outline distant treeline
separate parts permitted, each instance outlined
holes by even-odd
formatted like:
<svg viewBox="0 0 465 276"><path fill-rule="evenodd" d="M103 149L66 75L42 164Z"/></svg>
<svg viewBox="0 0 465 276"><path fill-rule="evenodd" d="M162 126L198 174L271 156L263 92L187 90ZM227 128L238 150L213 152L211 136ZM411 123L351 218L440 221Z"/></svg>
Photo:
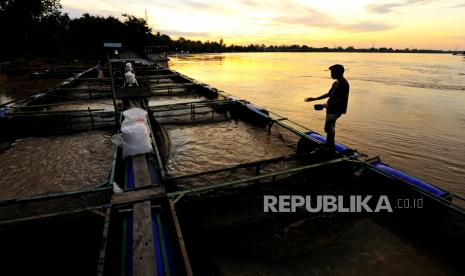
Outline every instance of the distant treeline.
<svg viewBox="0 0 465 276"><path fill-rule="evenodd" d="M167 35L152 31L144 19L129 15L123 15L122 19L111 17L102 17L85 14L79 18L71 19L68 14L61 12L60 0L0 0L0 24L2 32L2 43L0 43L0 56L2 60L18 57L33 57L37 56L46 57L95 57L103 54L103 42L120 42L125 46L138 53L143 53L144 46L152 45L167 46L170 52L189 52L193 53L208 52L389 52L440 53L444 51L430 50L380 48L358 49L352 47L316 48L305 45L285 45L277 46L255 45L227 45L222 41L194 41L183 38L173 40Z"/></svg>
<svg viewBox="0 0 465 276"><path fill-rule="evenodd" d="M267 46L263 44L260 45L256 44L251 44L246 46L238 45L225 46L221 39L220 42L210 42L192 41L181 38L174 42L177 50L187 51L196 53L197 52L369 52L392 53L446 53L449 51L422 49L396 49L383 47L379 48L355 48L351 46L344 48L340 46L332 48L326 47L311 47L307 45L283 45L277 46L273 45Z"/></svg>

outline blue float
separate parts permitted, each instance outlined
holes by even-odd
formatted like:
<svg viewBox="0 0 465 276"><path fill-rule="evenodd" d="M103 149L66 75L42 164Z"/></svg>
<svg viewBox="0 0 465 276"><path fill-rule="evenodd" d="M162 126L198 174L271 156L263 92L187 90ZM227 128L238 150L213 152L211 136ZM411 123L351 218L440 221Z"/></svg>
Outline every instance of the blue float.
<svg viewBox="0 0 465 276"><path fill-rule="evenodd" d="M269 113L268 112L266 109L261 108L249 103L246 104L247 108L248 108L253 111L257 112L262 113L268 116Z"/></svg>
<svg viewBox="0 0 465 276"><path fill-rule="evenodd" d="M378 169L387 174L401 179L412 185L413 185L421 189L439 197L445 197L449 196L449 193L437 187L418 179L403 172L388 166L378 161L371 164L371 165Z"/></svg>
<svg viewBox="0 0 465 276"><path fill-rule="evenodd" d="M11 109L7 108L0 108L0 118L5 116L7 113L11 111Z"/></svg>
<svg viewBox="0 0 465 276"><path fill-rule="evenodd" d="M325 143L327 138L315 132L311 131L306 133L304 133L308 136L323 143ZM349 148L341 144L337 143L335 143L336 152L341 153L346 151L350 149Z"/></svg>

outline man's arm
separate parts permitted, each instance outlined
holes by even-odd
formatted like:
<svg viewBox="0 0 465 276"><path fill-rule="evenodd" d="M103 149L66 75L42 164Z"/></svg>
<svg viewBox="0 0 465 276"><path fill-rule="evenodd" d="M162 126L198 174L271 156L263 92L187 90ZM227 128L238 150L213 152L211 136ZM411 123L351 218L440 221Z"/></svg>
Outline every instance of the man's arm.
<svg viewBox="0 0 465 276"><path fill-rule="evenodd" d="M325 94L315 98L310 97L305 99L305 102L309 102L318 100L322 99L327 98L331 95L330 94L329 92Z"/></svg>

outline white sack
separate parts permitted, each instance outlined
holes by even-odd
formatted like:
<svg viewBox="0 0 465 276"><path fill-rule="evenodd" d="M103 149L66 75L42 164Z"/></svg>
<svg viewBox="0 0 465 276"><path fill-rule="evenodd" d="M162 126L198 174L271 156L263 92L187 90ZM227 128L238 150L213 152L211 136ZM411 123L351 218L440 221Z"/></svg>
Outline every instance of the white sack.
<svg viewBox="0 0 465 276"><path fill-rule="evenodd" d="M125 121L142 121L146 123L147 121L147 111L144 110L140 108L132 108L125 110L123 113Z"/></svg>
<svg viewBox="0 0 465 276"><path fill-rule="evenodd" d="M123 159L130 156L147 153L152 151L151 141L148 128L145 122L139 121L130 121L126 120L122 122L121 131L123 143Z"/></svg>

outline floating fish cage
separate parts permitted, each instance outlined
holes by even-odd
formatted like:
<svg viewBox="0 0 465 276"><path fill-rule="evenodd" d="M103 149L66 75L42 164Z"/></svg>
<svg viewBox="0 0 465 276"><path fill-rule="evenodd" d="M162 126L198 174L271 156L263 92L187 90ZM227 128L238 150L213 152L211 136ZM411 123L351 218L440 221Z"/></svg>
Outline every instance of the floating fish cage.
<svg viewBox="0 0 465 276"><path fill-rule="evenodd" d="M370 158L354 149L338 143L333 153L316 150L326 141L324 136L273 112L199 82L179 73L143 60L110 60L104 81L94 78L96 70L87 70L39 97L5 107L0 126L8 126L9 140L43 132L47 134L108 128L117 133L125 110L136 107L146 110L152 150L148 153L123 158L121 148L113 148L107 180L96 188L12 199L0 202L0 229L4 267L20 274L33 270L37 273L83 275L232 275L375 274L380 273L463 274L465 270L459 251L465 246L465 231L463 198L391 167L377 158ZM346 212L309 211L315 204L289 211L278 212L265 208L265 198L307 196L314 199L322 195L337 197L349 201L364 197L378 199L386 196L392 204L408 199L415 203L421 202L421 208L394 208L393 212L364 212L346 202ZM124 69L127 62L132 62L139 84L138 88L123 86ZM102 99L111 109L78 109L87 104L98 104ZM77 110L55 110L59 106L72 104ZM367 202L367 208L375 210L379 201Z"/></svg>

